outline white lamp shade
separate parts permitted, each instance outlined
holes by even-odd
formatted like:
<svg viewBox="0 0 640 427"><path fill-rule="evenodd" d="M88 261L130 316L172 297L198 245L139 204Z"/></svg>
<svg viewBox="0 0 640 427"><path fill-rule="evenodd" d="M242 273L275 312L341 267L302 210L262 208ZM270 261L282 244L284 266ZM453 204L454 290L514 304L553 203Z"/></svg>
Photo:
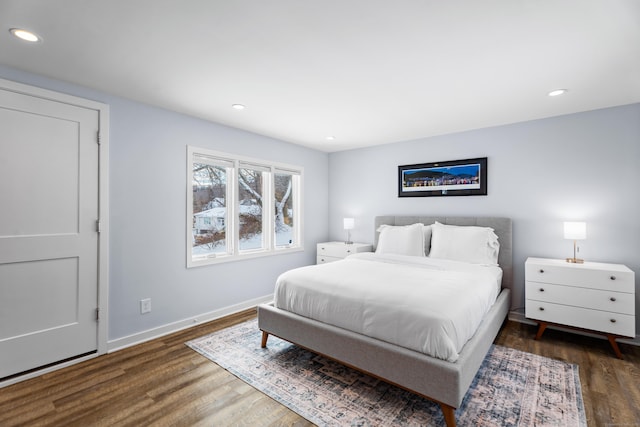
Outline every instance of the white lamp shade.
<svg viewBox="0 0 640 427"><path fill-rule="evenodd" d="M354 218L344 218L343 222L344 228L345 230L349 230L354 228L354 224L355 224Z"/></svg>
<svg viewBox="0 0 640 427"><path fill-rule="evenodd" d="M581 240L586 239L586 222L564 222L564 238L572 240Z"/></svg>

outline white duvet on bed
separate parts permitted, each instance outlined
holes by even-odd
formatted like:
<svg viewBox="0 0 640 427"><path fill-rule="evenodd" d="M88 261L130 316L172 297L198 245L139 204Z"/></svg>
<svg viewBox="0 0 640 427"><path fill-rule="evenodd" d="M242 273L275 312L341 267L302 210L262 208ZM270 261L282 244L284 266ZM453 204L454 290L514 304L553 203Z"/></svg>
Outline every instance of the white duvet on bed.
<svg viewBox="0 0 640 427"><path fill-rule="evenodd" d="M472 337L483 318L495 301L500 290L502 271L499 267L473 264L422 257L364 253L352 255L341 261L299 268L283 273L276 282L274 301L276 307L307 317L411 349L452 362L456 360L464 344Z"/></svg>

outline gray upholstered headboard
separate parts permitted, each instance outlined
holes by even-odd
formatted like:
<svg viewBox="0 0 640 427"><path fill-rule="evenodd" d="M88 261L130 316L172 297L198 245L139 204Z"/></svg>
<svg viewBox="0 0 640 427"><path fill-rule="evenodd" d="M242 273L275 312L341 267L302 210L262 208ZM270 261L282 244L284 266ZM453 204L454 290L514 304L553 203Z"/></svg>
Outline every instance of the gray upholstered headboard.
<svg viewBox="0 0 640 427"><path fill-rule="evenodd" d="M513 285L512 231L512 222L510 218L492 217L453 217L431 216L375 216L374 250L377 246L379 236L378 227L383 224L392 225L408 225L416 223L422 223L426 225L432 224L436 221L443 224L468 226L470 225L488 227L493 228L499 239L500 247L498 262L503 271L502 286L511 289Z"/></svg>

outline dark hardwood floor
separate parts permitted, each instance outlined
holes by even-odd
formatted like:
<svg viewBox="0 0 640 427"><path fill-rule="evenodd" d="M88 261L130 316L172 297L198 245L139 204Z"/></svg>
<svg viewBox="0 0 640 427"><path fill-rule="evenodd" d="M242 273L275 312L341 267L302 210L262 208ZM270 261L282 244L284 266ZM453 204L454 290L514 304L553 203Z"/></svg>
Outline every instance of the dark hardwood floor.
<svg viewBox="0 0 640 427"><path fill-rule="evenodd" d="M183 344L187 341L254 317L255 309L244 312L173 334L0 389L0 426L248 426L309 426L309 422L232 375ZM540 341L533 341L536 327L507 321L495 343L578 364L589 426L640 426L640 348L621 344L625 360L616 359L607 341L549 329Z"/></svg>

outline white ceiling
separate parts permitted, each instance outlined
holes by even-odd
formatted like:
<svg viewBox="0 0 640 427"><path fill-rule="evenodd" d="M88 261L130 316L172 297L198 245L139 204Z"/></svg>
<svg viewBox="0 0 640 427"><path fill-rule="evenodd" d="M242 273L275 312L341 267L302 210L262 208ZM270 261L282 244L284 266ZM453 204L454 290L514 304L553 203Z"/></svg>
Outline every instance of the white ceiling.
<svg viewBox="0 0 640 427"><path fill-rule="evenodd" d="M613 106L640 102L640 0L629 0L268 0L0 0L0 64L62 80L327 152L412 139ZM40 34L44 41L30 45L11 37L9 28L22 27ZM569 88L568 94L553 98L546 94L556 88ZM230 108L236 102L247 106L242 112Z"/></svg>

